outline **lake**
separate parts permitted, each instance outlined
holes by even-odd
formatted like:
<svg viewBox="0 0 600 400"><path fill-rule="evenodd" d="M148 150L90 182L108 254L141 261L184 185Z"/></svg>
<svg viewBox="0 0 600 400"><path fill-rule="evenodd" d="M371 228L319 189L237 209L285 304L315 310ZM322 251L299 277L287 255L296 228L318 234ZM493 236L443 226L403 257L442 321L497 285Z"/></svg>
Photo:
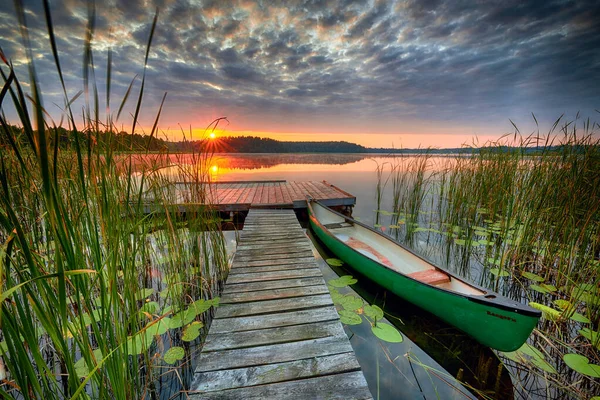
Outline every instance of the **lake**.
<svg viewBox="0 0 600 400"><path fill-rule="evenodd" d="M362 324L345 327L375 399L468 398L475 396L476 390L468 391L455 380L456 376L473 388L499 398L512 398L512 386L507 372L490 349L480 345L471 338L426 312L371 283L367 279L341 267L330 267L324 260L333 256L309 233L315 246L317 259L327 281L342 275L352 275L359 280L352 288L344 288L345 293L357 293L367 304L376 304L384 310L386 319L400 330L404 339L402 343L386 343L373 336L370 325L364 318ZM378 221L376 209L390 210L392 197L384 194L382 204L377 205L377 168L389 172L392 158L379 155L344 154L216 154L208 161L212 180L217 182L252 180L326 181L356 196L357 200L353 212L353 217L373 227L385 217L380 215ZM436 254L435 247L423 241L415 241L415 250L443 264L444 254ZM436 165L442 166L450 160L445 157L436 157L431 160Z"/></svg>

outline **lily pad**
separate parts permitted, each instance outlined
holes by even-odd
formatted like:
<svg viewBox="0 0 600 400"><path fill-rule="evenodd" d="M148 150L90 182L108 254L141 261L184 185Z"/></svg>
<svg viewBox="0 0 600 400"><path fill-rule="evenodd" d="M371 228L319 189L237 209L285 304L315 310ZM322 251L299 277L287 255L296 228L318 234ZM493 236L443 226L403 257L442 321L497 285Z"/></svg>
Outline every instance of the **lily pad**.
<svg viewBox="0 0 600 400"><path fill-rule="evenodd" d="M174 347L172 347L164 354L163 359L166 363L171 364L173 364L178 361L184 358L185 354L184 348L177 346Z"/></svg>
<svg viewBox="0 0 600 400"><path fill-rule="evenodd" d="M584 328L580 330L579 331L579 335L580 334L586 338L600 350L600 333L589 328Z"/></svg>
<svg viewBox="0 0 600 400"><path fill-rule="evenodd" d="M486 259L489 264L497 265L496 266L500 267L501 265L501 259L497 258L490 257Z"/></svg>
<svg viewBox="0 0 600 400"><path fill-rule="evenodd" d="M344 309L351 311L357 310L363 306L363 300L355 296L350 295L346 295L340 299L340 303Z"/></svg>
<svg viewBox="0 0 600 400"><path fill-rule="evenodd" d="M533 284L529 286L529 288L540 293L547 294L551 293L545 288L539 285Z"/></svg>
<svg viewBox="0 0 600 400"><path fill-rule="evenodd" d="M492 246L496 243L493 241L488 240L484 239L480 239L482 240L477 241L480 245L487 246Z"/></svg>
<svg viewBox="0 0 600 400"><path fill-rule="evenodd" d="M466 244L466 240L462 239L455 239L454 242L457 245L461 246L465 246Z"/></svg>
<svg viewBox="0 0 600 400"><path fill-rule="evenodd" d="M137 291L135 297L137 299L145 299L153 294L154 294L155 290L152 288L144 288Z"/></svg>
<svg viewBox="0 0 600 400"><path fill-rule="evenodd" d="M201 314L208 310L213 305L212 301L207 301L203 299L200 299L190 304L188 310L196 316Z"/></svg>
<svg viewBox="0 0 600 400"><path fill-rule="evenodd" d="M80 378L84 377L88 375L89 375L89 369L86 362L85 358L81 357L74 365L74 367L77 374ZM93 355L96 361L96 363L100 361L103 357L102 353L100 349L96 349L93 351Z"/></svg>
<svg viewBox="0 0 600 400"><path fill-rule="evenodd" d="M362 323L362 319L359 315L354 312L347 310L340 310L338 313L340 317L340 321L344 324L349 325L358 325Z"/></svg>
<svg viewBox="0 0 600 400"><path fill-rule="evenodd" d="M150 323L149 323L145 331L147 335L151 336L162 335L169 330L170 322L170 318L165 317L161 319Z"/></svg>
<svg viewBox="0 0 600 400"><path fill-rule="evenodd" d="M490 271L493 275L501 277L506 277L510 276L510 273L505 270L501 270L498 268L491 268Z"/></svg>
<svg viewBox="0 0 600 400"><path fill-rule="evenodd" d="M328 287L329 291L330 289L330 294L334 304L339 305L337 304L341 305L341 302L344 296L343 294L342 294L334 288L332 287Z"/></svg>
<svg viewBox="0 0 600 400"><path fill-rule="evenodd" d="M554 299L554 304L559 308L562 310L564 310L572 307L572 303L567 300L559 299L555 300Z"/></svg>
<svg viewBox="0 0 600 400"><path fill-rule="evenodd" d="M537 274L525 271L521 273L522 276L528 279L538 282L543 282L545 279Z"/></svg>
<svg viewBox="0 0 600 400"><path fill-rule="evenodd" d="M329 279L328 284L334 287L339 288L345 287L357 283L357 280L350 275L346 275L335 279L330 280Z"/></svg>
<svg viewBox="0 0 600 400"><path fill-rule="evenodd" d="M545 305L534 302L530 302L529 304L530 306L539 310L542 311L544 317L549 320L554 321L558 320L561 316L561 312L550 307Z"/></svg>
<svg viewBox="0 0 600 400"><path fill-rule="evenodd" d="M578 322L585 323L591 323L591 320L585 316L577 312L574 312L570 317L570 319Z"/></svg>
<svg viewBox="0 0 600 400"><path fill-rule="evenodd" d="M158 303L153 301L152 301L144 304L140 309L141 312L146 312L150 314L156 314L160 307Z"/></svg>
<svg viewBox="0 0 600 400"><path fill-rule="evenodd" d="M564 362L572 369L581 374L584 375L596 378L600 378L600 365L592 364L590 363L588 358L584 356L577 354L569 353L571 354L565 354L563 357Z"/></svg>
<svg viewBox="0 0 600 400"><path fill-rule="evenodd" d="M192 308L190 309L183 310L173 315L169 323L169 328L172 329L179 328L183 326L192 322L196 317L195 310Z"/></svg>
<svg viewBox="0 0 600 400"><path fill-rule="evenodd" d="M383 323L378 323L376 326L372 326L372 332L380 339L387 342L396 343L400 343L403 341L403 337L397 329L391 325Z"/></svg>
<svg viewBox="0 0 600 400"><path fill-rule="evenodd" d="M154 337L150 335L146 335L145 332L135 334L134 336L129 336L127 340L127 355L138 355L140 354L149 348L153 341Z"/></svg>
<svg viewBox="0 0 600 400"><path fill-rule="evenodd" d="M380 320L384 315L383 310L379 307L375 305L366 305L363 307L363 311L365 315L375 320Z"/></svg>
<svg viewBox="0 0 600 400"><path fill-rule="evenodd" d="M343 265L343 261L335 258L329 258L325 260L330 266L341 266Z"/></svg>
<svg viewBox="0 0 600 400"><path fill-rule="evenodd" d="M203 322L195 321L186 327L183 333L182 340L185 341L189 342L195 340L200 334L200 329L204 326Z"/></svg>

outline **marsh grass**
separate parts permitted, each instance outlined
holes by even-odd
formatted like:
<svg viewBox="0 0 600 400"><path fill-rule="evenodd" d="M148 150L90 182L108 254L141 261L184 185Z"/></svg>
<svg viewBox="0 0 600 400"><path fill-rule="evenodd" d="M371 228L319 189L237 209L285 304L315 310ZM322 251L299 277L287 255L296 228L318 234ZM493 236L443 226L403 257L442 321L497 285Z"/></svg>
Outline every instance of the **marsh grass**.
<svg viewBox="0 0 600 400"><path fill-rule="evenodd" d="M390 234L400 241L417 248L473 281L542 310L543 316L526 345L516 352L500 354L513 371L513 380L520 394L526 398L530 393L547 398L589 398L599 392L600 365L598 324L600 313L600 145L598 138L598 124L578 120L566 123L561 117L543 139L539 131L528 137L523 137L517 132L512 136L476 149L471 157L458 156L438 159L433 164L428 154L397 159L390 172L392 182L390 220ZM584 360L569 355L585 356L593 366L586 366Z"/></svg>
<svg viewBox="0 0 600 400"><path fill-rule="evenodd" d="M17 2L16 7L29 65L28 85L24 86L4 55L1 70L4 82L0 96L0 107L11 102L19 118L19 128L10 125L3 113L0 122L2 150L0 154L0 351L0 396L29 399L100 398L159 398L165 375L189 376L191 343L195 342L213 307L218 305L217 290L227 271L227 258L217 218L206 207L189 211L183 223L180 212L168 206L175 195L160 158L113 154L110 137L132 92L133 81L123 98L116 116L110 110L110 51L107 77L106 122L100 122L98 97L91 51L94 34L94 11L91 7L84 52L84 121L82 127L76 124L62 76L48 2L44 2L49 40L64 93L65 115L70 136L67 144L58 139L60 130L44 110L41 89L37 79L23 7ZM148 41L140 88L132 121L132 131L136 130L144 92L145 73L156 17ZM200 152L192 155L198 175L185 174L184 181L190 183L205 172ZM181 346L188 350L186 357L168 360L169 349ZM204 202L206 187L194 184L193 197ZM160 108L150 135L156 135ZM131 152L148 153L147 149L131 148ZM152 213L148 213L148 198L153 200Z"/></svg>

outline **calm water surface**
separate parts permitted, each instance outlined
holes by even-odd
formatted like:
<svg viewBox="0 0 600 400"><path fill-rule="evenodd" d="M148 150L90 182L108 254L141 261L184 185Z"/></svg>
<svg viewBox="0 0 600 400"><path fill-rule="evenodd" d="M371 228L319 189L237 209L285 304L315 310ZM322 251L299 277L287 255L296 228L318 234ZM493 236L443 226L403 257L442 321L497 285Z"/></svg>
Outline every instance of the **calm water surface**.
<svg viewBox="0 0 600 400"><path fill-rule="evenodd" d="M468 391L456 381L456 377L493 398L512 398L512 388L507 371L501 367L494 353L438 319L377 286L353 271L329 267L323 259L332 257L315 238L311 237L316 249L320 265L326 280L334 279L339 275L354 275L360 282L345 290L350 293L356 292L366 303L379 305L384 311L386 319L402 332L404 339L403 343L385 343L372 334L370 324L363 318L363 324L345 327L374 397L381 399L410 399L421 398L430 399L469 398L474 396L475 390ZM247 154L241 155L217 154L209 161L212 181L256 180L327 181L356 196L357 201L353 211L353 217L373 226L375 222L377 174L377 167L382 166L389 171L391 158L379 155L333 154ZM416 250L439 262L444 255L436 255L435 250L422 243L418 243ZM381 204L379 208L389 210L391 206L390 196L386 196L387 203ZM439 166L449 160L439 156L434 162Z"/></svg>

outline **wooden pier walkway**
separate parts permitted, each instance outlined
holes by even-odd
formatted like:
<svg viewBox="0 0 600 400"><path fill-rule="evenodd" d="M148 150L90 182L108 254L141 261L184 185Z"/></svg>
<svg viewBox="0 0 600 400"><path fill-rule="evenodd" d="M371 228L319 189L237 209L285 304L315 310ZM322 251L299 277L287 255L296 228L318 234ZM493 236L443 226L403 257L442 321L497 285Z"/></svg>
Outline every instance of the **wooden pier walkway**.
<svg viewBox="0 0 600 400"><path fill-rule="evenodd" d="M373 399L341 323L311 249L311 245L292 210L259 210L251 209L246 219L230 273L221 297L221 304L218 308L202 350L189 396L194 399Z"/></svg>
<svg viewBox="0 0 600 400"><path fill-rule="evenodd" d="M205 203L217 211L224 212L234 212L247 211L251 208L271 209L297 209L306 208L306 199L307 195L320 201L330 207L353 207L356 202L356 197L325 181L314 181L300 182L281 180L273 180L271 181L240 181L218 182L207 184L202 184L206 194L206 199ZM183 212L198 205L194 191L198 184L177 182L173 186L174 190L172 206L177 207L179 211ZM151 193L146 199L146 212L158 212L162 207L154 207Z"/></svg>

